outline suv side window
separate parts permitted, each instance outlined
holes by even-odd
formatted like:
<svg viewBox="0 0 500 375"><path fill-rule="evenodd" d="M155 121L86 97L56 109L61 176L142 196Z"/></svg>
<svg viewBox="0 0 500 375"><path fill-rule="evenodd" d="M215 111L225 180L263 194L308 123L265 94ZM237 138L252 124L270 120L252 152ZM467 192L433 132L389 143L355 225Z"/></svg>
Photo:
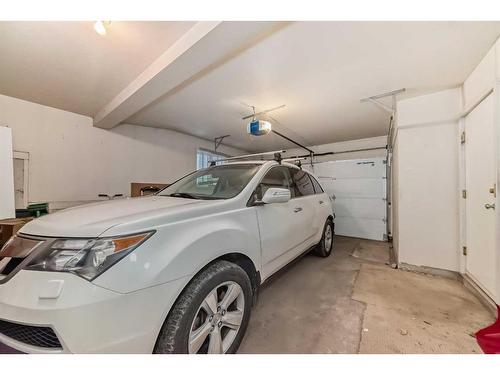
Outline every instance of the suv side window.
<svg viewBox="0 0 500 375"><path fill-rule="evenodd" d="M291 188L291 180L287 168L278 166L270 169L263 178L255 190L253 198L255 200L261 200L267 189L272 188L282 188L289 189L293 198L293 191Z"/></svg>
<svg viewBox="0 0 500 375"><path fill-rule="evenodd" d="M289 168L290 173L292 178L293 188L294 193L295 191L295 197L306 196L314 194L314 190L313 185L309 176L306 172L300 169Z"/></svg>
<svg viewBox="0 0 500 375"><path fill-rule="evenodd" d="M314 189L316 194L320 194L324 192L324 191L317 180L312 176L310 174L309 176L312 181Z"/></svg>

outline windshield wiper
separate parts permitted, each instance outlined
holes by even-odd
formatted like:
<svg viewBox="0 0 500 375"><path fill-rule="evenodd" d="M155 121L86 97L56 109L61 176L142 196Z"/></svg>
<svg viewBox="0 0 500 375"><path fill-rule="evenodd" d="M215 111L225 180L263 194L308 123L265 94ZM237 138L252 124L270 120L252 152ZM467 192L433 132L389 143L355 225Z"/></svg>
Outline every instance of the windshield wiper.
<svg viewBox="0 0 500 375"><path fill-rule="evenodd" d="M185 198L192 199L199 199L199 198L195 196L188 193L175 192L166 196L175 197Z"/></svg>

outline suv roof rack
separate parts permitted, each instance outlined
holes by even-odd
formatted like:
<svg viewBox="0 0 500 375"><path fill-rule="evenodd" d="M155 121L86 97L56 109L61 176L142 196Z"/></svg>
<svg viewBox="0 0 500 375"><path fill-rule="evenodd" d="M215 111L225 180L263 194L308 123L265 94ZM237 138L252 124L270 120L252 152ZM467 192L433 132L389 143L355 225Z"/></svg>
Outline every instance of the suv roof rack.
<svg viewBox="0 0 500 375"><path fill-rule="evenodd" d="M283 159L284 162L287 162L292 163L299 167L301 170L302 168L302 160L306 160L308 158L306 157L290 157L292 158Z"/></svg>
<svg viewBox="0 0 500 375"><path fill-rule="evenodd" d="M251 158L249 159L270 160L274 160L281 164L282 159L283 161L282 154L287 152L284 150L276 150L278 151L273 151L260 153L241 155L222 159L210 161L210 166L214 166L218 163L222 163L224 162L241 160Z"/></svg>

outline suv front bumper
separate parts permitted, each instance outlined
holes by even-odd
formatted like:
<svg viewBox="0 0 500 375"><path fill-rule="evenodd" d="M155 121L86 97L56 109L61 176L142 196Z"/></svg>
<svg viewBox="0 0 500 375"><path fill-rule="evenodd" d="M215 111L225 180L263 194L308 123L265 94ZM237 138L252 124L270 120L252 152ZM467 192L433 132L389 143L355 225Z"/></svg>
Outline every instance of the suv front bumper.
<svg viewBox="0 0 500 375"><path fill-rule="evenodd" d="M7 322L35 327L51 327L60 342L60 348L49 348L31 345L8 336L0 332L0 342L16 350L27 353L152 353L156 340L167 314L187 280L183 278L160 285L125 294L118 293L95 285L77 276L67 273L31 271L22 270L6 283L0 285L0 319Z"/></svg>

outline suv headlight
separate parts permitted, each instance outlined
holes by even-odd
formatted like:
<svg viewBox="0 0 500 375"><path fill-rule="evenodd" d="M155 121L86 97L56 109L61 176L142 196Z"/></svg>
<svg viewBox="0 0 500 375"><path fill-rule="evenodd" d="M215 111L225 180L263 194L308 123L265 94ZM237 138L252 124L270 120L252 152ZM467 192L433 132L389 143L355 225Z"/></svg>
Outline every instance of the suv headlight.
<svg viewBox="0 0 500 375"><path fill-rule="evenodd" d="M150 237L154 232L138 234L128 236L88 239L57 239L50 246L35 257L24 269L30 270L47 271L68 272L76 274L90 281L94 279L131 252Z"/></svg>

